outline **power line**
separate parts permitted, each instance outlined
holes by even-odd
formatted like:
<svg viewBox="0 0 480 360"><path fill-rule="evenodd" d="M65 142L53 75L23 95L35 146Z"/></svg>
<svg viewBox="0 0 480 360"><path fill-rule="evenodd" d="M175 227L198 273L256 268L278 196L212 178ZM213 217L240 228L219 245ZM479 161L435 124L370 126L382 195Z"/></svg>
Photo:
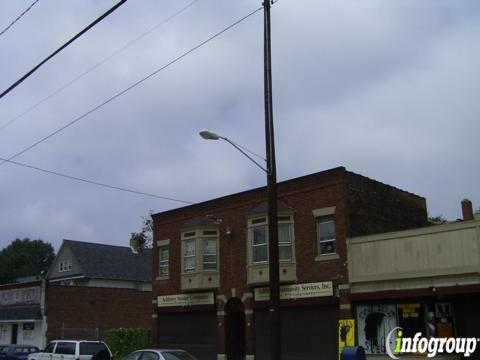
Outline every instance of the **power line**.
<svg viewBox="0 0 480 360"><path fill-rule="evenodd" d="M0 36L4 34L7 31L22 17L40 0L36 0L25 10L13 21L3 30L0 32Z"/></svg>
<svg viewBox="0 0 480 360"><path fill-rule="evenodd" d="M59 48L37 65L18 80L8 88L0 94L0 99L7 94L31 75L39 68L48 61L60 52L77 39L109 15L128 0L120 0L117 4L103 14L91 23L85 28L63 45Z"/></svg>
<svg viewBox="0 0 480 360"><path fill-rule="evenodd" d="M235 22L207 39L169 62L143 78L137 81L128 87L112 96L98 105L74 119L65 125L27 147L4 160L0 163L0 167L7 162L23 154L71 126L83 119L92 113L96 111L144 82L155 75L172 65L201 47L237 25L261 10L264 8L260 7Z"/></svg>
<svg viewBox="0 0 480 360"><path fill-rule="evenodd" d="M80 182L86 183L102 187L121 191L149 197L183 203L186 204L195 204L192 202L186 201L164 196L148 193L116 186L103 183L78 177L57 172L45 169L35 166L6 159L0 157L0 159L11 164L27 168L48 174L57 176Z"/></svg>
<svg viewBox="0 0 480 360"><path fill-rule="evenodd" d="M40 100L15 117L8 121L4 124L0 126L0 130L3 130L17 120L33 110L43 103L61 92L70 86L114 57L122 52L135 43L154 31L161 26L172 20L178 16L200 0L194 0L162 21L158 23L142 34L126 44L122 47L91 67L56 90L49 95Z"/></svg>

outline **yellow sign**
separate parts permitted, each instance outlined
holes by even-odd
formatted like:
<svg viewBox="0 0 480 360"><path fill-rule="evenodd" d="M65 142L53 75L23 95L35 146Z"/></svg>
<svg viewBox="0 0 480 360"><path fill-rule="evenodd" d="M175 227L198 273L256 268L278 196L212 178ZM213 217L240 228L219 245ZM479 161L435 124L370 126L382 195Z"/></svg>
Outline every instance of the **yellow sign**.
<svg viewBox="0 0 480 360"><path fill-rule="evenodd" d="M158 307L179 306L205 305L214 304L214 296L213 292L208 292L206 293L179 294L163 296L158 296L157 301Z"/></svg>
<svg viewBox="0 0 480 360"><path fill-rule="evenodd" d="M348 347L355 346L355 319L345 319L343 320L339 320L339 334L338 332L339 340L339 357L344 347Z"/></svg>

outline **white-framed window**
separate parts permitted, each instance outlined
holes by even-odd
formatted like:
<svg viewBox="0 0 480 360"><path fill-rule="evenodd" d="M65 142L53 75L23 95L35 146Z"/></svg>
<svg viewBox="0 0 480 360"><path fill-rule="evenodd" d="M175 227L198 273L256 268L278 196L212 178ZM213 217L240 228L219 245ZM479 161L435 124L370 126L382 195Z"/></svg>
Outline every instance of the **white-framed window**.
<svg viewBox="0 0 480 360"><path fill-rule="evenodd" d="M336 254L336 239L335 220L333 215L326 216L316 217L318 252L320 256L325 255L331 255Z"/></svg>
<svg viewBox="0 0 480 360"><path fill-rule="evenodd" d="M182 263L182 269L184 273L203 271L218 271L218 247L219 233L218 229L206 228L201 228L182 232L182 252L183 256Z"/></svg>
<svg viewBox="0 0 480 360"><path fill-rule="evenodd" d="M64 272L73 270L72 269L72 264L71 260L66 260L59 262L59 272Z"/></svg>
<svg viewBox="0 0 480 360"><path fill-rule="evenodd" d="M250 249L250 264L260 264L268 262L268 217L259 217L257 218L248 219L248 229ZM279 261L284 262L290 262L294 261L294 238L293 215L282 215L278 217L278 235L279 257Z"/></svg>
<svg viewBox="0 0 480 360"><path fill-rule="evenodd" d="M159 276L162 277L168 277L169 275L169 245L164 245L159 247Z"/></svg>

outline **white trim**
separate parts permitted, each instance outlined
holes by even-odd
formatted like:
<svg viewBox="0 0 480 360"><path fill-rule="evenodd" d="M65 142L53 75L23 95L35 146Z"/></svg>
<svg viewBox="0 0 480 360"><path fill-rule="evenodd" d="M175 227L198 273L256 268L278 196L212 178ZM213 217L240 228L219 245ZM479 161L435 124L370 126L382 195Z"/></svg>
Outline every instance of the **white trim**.
<svg viewBox="0 0 480 360"><path fill-rule="evenodd" d="M159 247L163 246L167 246L170 245L170 239L163 239L165 240L161 240L157 241L157 246Z"/></svg>
<svg viewBox="0 0 480 360"><path fill-rule="evenodd" d="M338 288L341 292L342 290L346 290L350 289L350 284L346 283L348 284L340 284L339 283Z"/></svg>
<svg viewBox="0 0 480 360"><path fill-rule="evenodd" d="M39 322L43 322L43 320L35 319L19 319L21 320L15 319L11 319L9 320L0 320L0 323L16 323Z"/></svg>
<svg viewBox="0 0 480 360"><path fill-rule="evenodd" d="M312 213L314 217L319 217L333 215L335 214L335 211L336 207L334 206L330 207L320 208L312 210Z"/></svg>

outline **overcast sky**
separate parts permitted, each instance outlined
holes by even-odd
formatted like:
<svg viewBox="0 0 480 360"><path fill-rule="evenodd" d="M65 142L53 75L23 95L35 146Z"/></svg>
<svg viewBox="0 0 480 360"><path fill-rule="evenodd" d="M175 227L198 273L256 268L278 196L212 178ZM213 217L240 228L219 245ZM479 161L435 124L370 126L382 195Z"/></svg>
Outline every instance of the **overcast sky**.
<svg viewBox="0 0 480 360"><path fill-rule="evenodd" d="M279 0L272 9L274 111L278 181L294 178L338 166L425 197L429 213L453 220L461 217L460 200L468 197L479 209L480 57L480 0ZM201 140L197 132L205 127L231 138L258 153L264 153L263 62L263 16L261 11L92 114L15 159L20 162L95 181L193 202L198 202L265 185L265 175L227 143ZM179 14L23 116L19 115L192 2L188 0L130 0L0 100L0 157L8 158L56 130L261 6L261 0L199 0ZM175 202L136 195L83 184L9 164L0 165L0 249L16 238L40 238L58 247L63 238L128 246L129 234L140 229L143 215L182 206ZM117 2L109 0L41 0L0 38L0 91L4 90L39 62ZM0 32L34 0L1 0L0 5Z"/></svg>

